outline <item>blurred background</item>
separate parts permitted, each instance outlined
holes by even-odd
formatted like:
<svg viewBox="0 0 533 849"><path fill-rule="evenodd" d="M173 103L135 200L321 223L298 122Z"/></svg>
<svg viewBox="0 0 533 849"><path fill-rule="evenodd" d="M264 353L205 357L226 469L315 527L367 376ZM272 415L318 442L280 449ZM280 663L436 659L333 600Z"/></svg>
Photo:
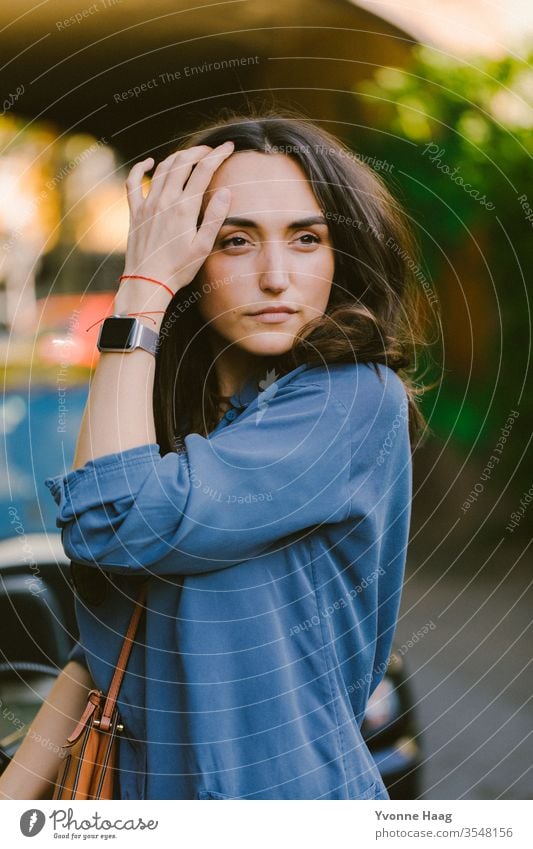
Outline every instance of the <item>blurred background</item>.
<svg viewBox="0 0 533 849"><path fill-rule="evenodd" d="M68 571L55 524L56 507L44 485L44 477L69 470L96 352L98 326L85 330L108 312L122 267L129 221L123 180L133 163L152 154L158 162L199 123L228 107L241 110L250 103L293 106L349 144L384 180L409 213L422 253L415 272L437 329L425 382L439 381L423 400L429 438L415 454L412 527L401 613L390 671L369 708L364 730L393 798L456 799L532 799L533 795L531 649L533 476L532 472L531 291L533 71L531 66L533 7L523 1L377 0L231 0L217 4L129 0L34 3L15 0L0 7L1 102L0 107L0 339L3 369L0 540L1 615L7 624L0 646L1 701L0 750L13 752L76 635Z"/></svg>

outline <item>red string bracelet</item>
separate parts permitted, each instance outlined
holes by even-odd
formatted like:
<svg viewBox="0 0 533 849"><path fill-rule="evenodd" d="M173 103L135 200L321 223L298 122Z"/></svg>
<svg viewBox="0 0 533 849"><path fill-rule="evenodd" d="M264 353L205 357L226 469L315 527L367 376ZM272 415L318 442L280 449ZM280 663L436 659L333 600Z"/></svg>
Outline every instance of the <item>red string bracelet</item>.
<svg viewBox="0 0 533 849"><path fill-rule="evenodd" d="M175 294L166 284L152 278L147 277L140 275L123 275L119 278L119 282L125 279L140 279L157 284L161 286L167 290L173 298Z"/></svg>
<svg viewBox="0 0 533 849"><path fill-rule="evenodd" d="M163 313L166 311L160 310L159 311L137 312L127 313L126 315L130 316L139 315L143 315L147 316L151 313ZM85 329L86 332L99 323L108 317L114 317L111 315L109 316L105 316L95 322ZM155 320L151 319L155 325L156 324Z"/></svg>

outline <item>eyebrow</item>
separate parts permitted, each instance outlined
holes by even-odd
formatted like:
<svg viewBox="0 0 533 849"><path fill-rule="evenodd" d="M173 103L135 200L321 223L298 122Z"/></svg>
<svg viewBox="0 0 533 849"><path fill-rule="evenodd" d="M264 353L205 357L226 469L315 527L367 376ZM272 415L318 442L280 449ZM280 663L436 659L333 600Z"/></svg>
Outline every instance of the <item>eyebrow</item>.
<svg viewBox="0 0 533 849"><path fill-rule="evenodd" d="M298 229L320 224L327 226L327 222L324 216L310 216L293 222L288 225L288 229ZM260 226L253 220L241 217L227 217L224 221L221 227L228 225L243 227L247 227L255 229L260 229Z"/></svg>

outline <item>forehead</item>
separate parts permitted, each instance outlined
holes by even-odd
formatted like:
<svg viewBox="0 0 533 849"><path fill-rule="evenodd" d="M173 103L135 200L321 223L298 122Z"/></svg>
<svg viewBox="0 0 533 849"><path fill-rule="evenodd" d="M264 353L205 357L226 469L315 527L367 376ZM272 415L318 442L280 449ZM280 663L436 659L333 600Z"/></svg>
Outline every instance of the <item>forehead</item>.
<svg viewBox="0 0 533 849"><path fill-rule="evenodd" d="M273 209L284 210L321 211L305 172L298 163L284 154L267 154L254 151L240 151L231 155L214 173L207 190L208 200L211 192L224 186L231 188L232 197L230 209L232 214L250 212L259 213L263 210Z"/></svg>

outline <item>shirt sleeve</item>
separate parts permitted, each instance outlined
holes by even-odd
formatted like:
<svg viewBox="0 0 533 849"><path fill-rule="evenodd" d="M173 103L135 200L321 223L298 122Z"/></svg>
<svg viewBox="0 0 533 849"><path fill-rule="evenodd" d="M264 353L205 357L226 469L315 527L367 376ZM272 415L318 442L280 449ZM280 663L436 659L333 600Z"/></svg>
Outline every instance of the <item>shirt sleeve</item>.
<svg viewBox="0 0 533 849"><path fill-rule="evenodd" d="M87 667L88 669L85 652L78 640L72 648L69 653L67 657L67 662L74 660Z"/></svg>
<svg viewBox="0 0 533 849"><path fill-rule="evenodd" d="M62 542L66 555L72 560L121 573L138 573L147 568L154 574L190 574L221 569L258 556L271 547L284 544L283 539L315 525L344 520L351 510L351 421L345 406L332 394L329 382L293 381L279 387L263 405L251 404L229 425L206 438L194 433L184 437L184 451L161 456L156 442L90 460L83 467L45 480L59 508L55 524L62 529Z"/></svg>

